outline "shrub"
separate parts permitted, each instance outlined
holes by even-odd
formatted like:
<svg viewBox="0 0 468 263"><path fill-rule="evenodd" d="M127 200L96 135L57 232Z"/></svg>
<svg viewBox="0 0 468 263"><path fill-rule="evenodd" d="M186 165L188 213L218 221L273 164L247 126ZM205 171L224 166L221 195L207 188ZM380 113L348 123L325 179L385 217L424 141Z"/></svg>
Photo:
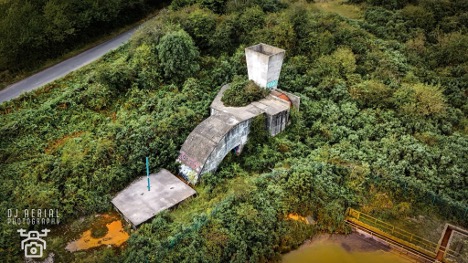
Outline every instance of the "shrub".
<svg viewBox="0 0 468 263"><path fill-rule="evenodd" d="M269 91L260 87L251 80L245 80L237 76L236 76L228 89L224 93L222 98L222 102L227 106L240 107L246 106L252 102L259 100L267 96Z"/></svg>
<svg viewBox="0 0 468 263"><path fill-rule="evenodd" d="M174 82L183 82L183 80L190 76L199 69L198 61L199 53L191 37L183 30L178 30L180 31L171 32L162 37L160 42L157 47L158 55L164 73L164 77L173 81Z"/></svg>
<svg viewBox="0 0 468 263"><path fill-rule="evenodd" d="M370 107L384 105L387 100L391 95L391 89L384 84L377 80L371 79L358 84L350 88L349 92L350 92L351 97L359 101L359 103L365 106Z"/></svg>
<svg viewBox="0 0 468 263"><path fill-rule="evenodd" d="M412 115L427 116L440 114L444 112L446 108L445 98L443 94L443 90L437 86L428 85L420 83L413 85L405 85L396 92L394 97L397 104L403 112Z"/></svg>

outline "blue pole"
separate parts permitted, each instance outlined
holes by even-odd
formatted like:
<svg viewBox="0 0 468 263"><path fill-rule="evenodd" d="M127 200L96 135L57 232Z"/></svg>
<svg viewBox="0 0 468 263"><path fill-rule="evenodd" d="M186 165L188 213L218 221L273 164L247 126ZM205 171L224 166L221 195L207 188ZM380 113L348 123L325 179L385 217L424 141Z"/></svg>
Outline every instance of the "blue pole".
<svg viewBox="0 0 468 263"><path fill-rule="evenodd" d="M147 178L148 184L147 188L148 186L148 191L150 191L150 184L149 169L149 157L146 157L146 162Z"/></svg>

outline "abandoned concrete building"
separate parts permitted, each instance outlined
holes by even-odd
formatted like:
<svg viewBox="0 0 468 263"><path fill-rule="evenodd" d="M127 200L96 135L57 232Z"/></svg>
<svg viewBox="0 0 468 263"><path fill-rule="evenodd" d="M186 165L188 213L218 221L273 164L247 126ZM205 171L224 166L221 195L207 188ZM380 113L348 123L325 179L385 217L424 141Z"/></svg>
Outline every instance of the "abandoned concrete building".
<svg viewBox="0 0 468 263"><path fill-rule="evenodd" d="M229 88L229 84L222 87L211 105L211 116L198 125L190 134L182 146L177 160L180 164L180 173L190 184L196 184L202 174L215 171L226 155L233 149L239 155L247 141L251 123L254 117L264 114L266 118L266 128L272 137L284 130L289 121L289 115L291 106L299 107L299 97L277 89L280 74L285 52L285 50L262 43L245 49L249 80L253 81L261 87L271 90L270 94L265 98L243 107L225 107L221 100L225 91Z"/></svg>
<svg viewBox="0 0 468 263"><path fill-rule="evenodd" d="M269 132L271 136L275 136L285 129L289 121L289 114L292 106L299 108L299 97L277 89L280 72L284 57L285 50L262 43L245 49L246 55L249 79L261 87L271 90L270 94L264 99L254 102L244 107L226 107L221 100L225 91L229 88L229 84L222 87L210 107L211 116L199 124L190 134L182 146L177 160L180 164L180 175L189 183L193 185L199 181L201 175L205 173L215 171L226 155L233 150L239 155L247 141L252 119L264 113L266 121L265 127ZM112 202L116 208L124 217L130 223L135 227L145 222L164 210L173 207L196 193L193 189L167 170L161 169L158 173L148 176L148 185L152 182L153 188L147 190L145 177L138 178L113 198Z"/></svg>

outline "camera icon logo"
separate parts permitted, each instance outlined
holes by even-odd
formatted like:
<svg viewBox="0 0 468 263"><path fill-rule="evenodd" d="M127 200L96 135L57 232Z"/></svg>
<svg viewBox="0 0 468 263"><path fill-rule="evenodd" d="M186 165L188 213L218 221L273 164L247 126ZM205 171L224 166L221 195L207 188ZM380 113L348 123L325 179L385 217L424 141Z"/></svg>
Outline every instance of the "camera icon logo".
<svg viewBox="0 0 468 263"><path fill-rule="evenodd" d="M45 229L41 230L42 234L38 231L30 231L28 232L24 229L19 229L18 232L19 232L21 237L26 237L26 239L22 240L21 245L21 249L25 251L25 257L28 258L40 258L43 256L43 252L46 248L46 241L41 238L42 237L46 237L48 232L50 232L50 230L49 229Z"/></svg>

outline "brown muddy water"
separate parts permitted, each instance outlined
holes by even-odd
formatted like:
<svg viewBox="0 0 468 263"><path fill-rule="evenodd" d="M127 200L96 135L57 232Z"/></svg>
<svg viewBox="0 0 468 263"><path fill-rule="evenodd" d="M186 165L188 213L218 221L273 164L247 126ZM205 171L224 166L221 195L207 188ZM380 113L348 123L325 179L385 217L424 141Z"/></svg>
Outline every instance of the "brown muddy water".
<svg viewBox="0 0 468 263"><path fill-rule="evenodd" d="M90 229L87 230L82 233L79 238L68 243L66 249L71 252L90 249L106 245L110 245L116 247L118 247L125 243L129 237L129 235L124 229L121 219L117 215L113 214L102 214L93 224Z"/></svg>
<svg viewBox="0 0 468 263"><path fill-rule="evenodd" d="M322 234L308 241L299 248L284 255L282 259L282 263L370 263L402 263L415 262L397 254L388 247L372 239L363 236L357 233L353 233L349 235L336 235Z"/></svg>

